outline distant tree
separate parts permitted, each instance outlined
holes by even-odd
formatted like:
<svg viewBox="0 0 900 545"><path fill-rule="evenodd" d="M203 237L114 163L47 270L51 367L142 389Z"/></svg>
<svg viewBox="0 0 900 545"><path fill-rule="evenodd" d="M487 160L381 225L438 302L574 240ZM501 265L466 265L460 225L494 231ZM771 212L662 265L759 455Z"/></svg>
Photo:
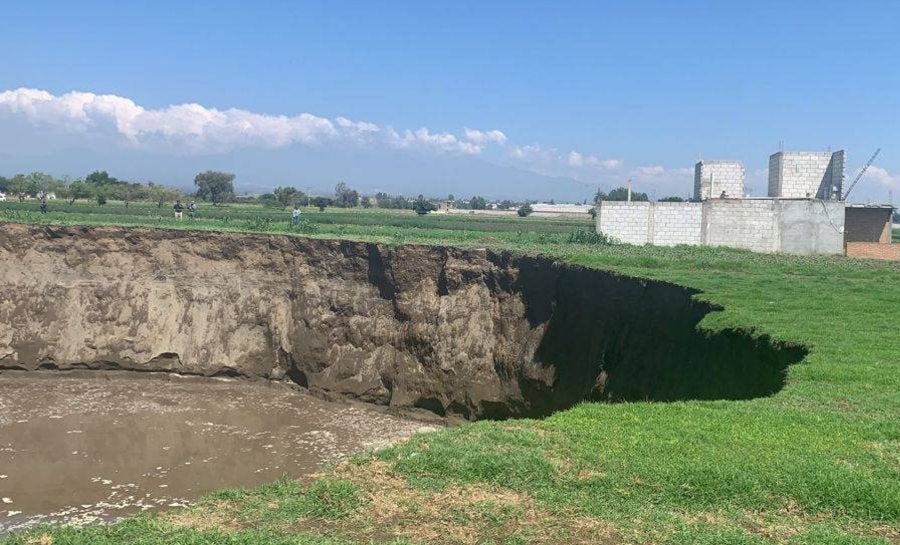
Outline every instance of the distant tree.
<svg viewBox="0 0 900 545"><path fill-rule="evenodd" d="M413 209L418 215L422 216L427 214L427 213L436 209L435 205L424 197L421 193L414 202L413 205Z"/></svg>
<svg viewBox="0 0 900 545"><path fill-rule="evenodd" d="M167 189L163 186L150 182L147 185L147 198L152 202L157 203L157 207L161 209L166 199Z"/></svg>
<svg viewBox="0 0 900 545"><path fill-rule="evenodd" d="M196 196L197 198L210 201L215 205L230 201L234 199L234 191L233 182L235 178L235 174L213 171L208 171L195 175L194 183L197 187Z"/></svg>
<svg viewBox="0 0 900 545"><path fill-rule="evenodd" d="M515 206L513 202L509 200L504 200L499 203L499 208L503 210L508 210L514 207Z"/></svg>
<svg viewBox="0 0 900 545"><path fill-rule="evenodd" d="M278 187L272 192L283 209L296 204L306 199L306 195L302 192L293 187Z"/></svg>
<svg viewBox="0 0 900 545"><path fill-rule="evenodd" d="M477 210L482 210L486 209L487 202L485 198L478 196L474 196L470 201L470 205L472 209Z"/></svg>
<svg viewBox="0 0 900 545"><path fill-rule="evenodd" d="M628 196L628 189L625 187L618 187L607 194L605 199L601 200L618 201L626 201ZM645 193L632 191L631 198L632 201L649 201L649 196Z"/></svg>
<svg viewBox="0 0 900 545"><path fill-rule="evenodd" d="M326 207L333 205L333 199L326 197L316 197L312 200L312 204L318 208L320 212L324 211Z"/></svg>
<svg viewBox="0 0 900 545"><path fill-rule="evenodd" d="M344 182L339 182L335 188L335 196L334 205L343 208L352 208L358 206L359 202L359 193L355 190L350 189Z"/></svg>
<svg viewBox="0 0 900 545"><path fill-rule="evenodd" d="M4 193L8 192L8 187L9 179L5 177L1 176L0 177L0 192L4 192Z"/></svg>
<svg viewBox="0 0 900 545"><path fill-rule="evenodd" d="M592 219L596 219L597 212L596 207L591 207L588 211L588 212Z"/></svg>
<svg viewBox="0 0 900 545"><path fill-rule="evenodd" d="M275 208L280 206L283 210L285 207L279 198L277 193L269 193L260 195L257 199L257 202L263 206Z"/></svg>
<svg viewBox="0 0 900 545"><path fill-rule="evenodd" d="M105 171L94 171L85 177L85 182L89 185L97 187L110 185L119 182L116 178L112 177Z"/></svg>
<svg viewBox="0 0 900 545"><path fill-rule="evenodd" d="M530 204L526 203L520 207L517 211L518 217L526 217L533 213L533 209Z"/></svg>
<svg viewBox="0 0 900 545"><path fill-rule="evenodd" d="M69 185L68 190L69 205L73 204L78 199L90 199L92 196L92 188L85 182L81 180L76 180Z"/></svg>
<svg viewBox="0 0 900 545"><path fill-rule="evenodd" d="M364 209L368 209L372 207L372 203L370 197L366 196L365 196L360 199L360 203L361 205Z"/></svg>
<svg viewBox="0 0 900 545"><path fill-rule="evenodd" d="M412 203L407 198L400 195L393 196L383 192L379 192L375 194L376 206L385 209L409 209L412 207Z"/></svg>
<svg viewBox="0 0 900 545"><path fill-rule="evenodd" d="M670 197L666 197L659 199L659 202L682 202L686 201L682 198L677 196L668 196Z"/></svg>
<svg viewBox="0 0 900 545"><path fill-rule="evenodd" d="M40 172L32 172L26 176L27 183L29 187L29 192L35 194L42 192L46 193L47 192L54 191L60 184L50 175Z"/></svg>
<svg viewBox="0 0 900 545"><path fill-rule="evenodd" d="M107 202L107 192L105 188L101 186L96 188L92 192L95 198L98 205L105 205Z"/></svg>
<svg viewBox="0 0 900 545"><path fill-rule="evenodd" d="M449 194L447 200L452 202L455 201L455 198L453 194Z"/></svg>

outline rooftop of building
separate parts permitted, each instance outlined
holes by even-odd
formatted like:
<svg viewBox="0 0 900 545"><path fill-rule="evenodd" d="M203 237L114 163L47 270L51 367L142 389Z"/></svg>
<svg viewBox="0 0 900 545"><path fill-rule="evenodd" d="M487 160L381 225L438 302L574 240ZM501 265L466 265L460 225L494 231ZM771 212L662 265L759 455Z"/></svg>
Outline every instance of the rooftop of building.
<svg viewBox="0 0 900 545"><path fill-rule="evenodd" d="M794 151L784 150L773 153L771 156L780 155L821 156L830 156L836 153L840 153L844 152L843 148L838 150L830 151Z"/></svg>

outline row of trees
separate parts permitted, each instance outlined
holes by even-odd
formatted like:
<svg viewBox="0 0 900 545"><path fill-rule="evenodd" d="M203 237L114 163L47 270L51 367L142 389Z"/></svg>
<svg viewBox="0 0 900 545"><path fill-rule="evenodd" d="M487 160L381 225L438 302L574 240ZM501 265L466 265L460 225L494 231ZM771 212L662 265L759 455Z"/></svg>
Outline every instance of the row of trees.
<svg viewBox="0 0 900 545"><path fill-rule="evenodd" d="M123 201L127 204L134 201L145 200L161 203L183 197L184 193L177 189L167 187L151 182L144 184L119 180L111 176L105 171L94 171L84 178L72 181L66 177L59 179L44 173L18 174L10 178L0 177L0 191L23 200L27 198L51 194L60 199L67 199L71 204L80 199L87 200L96 200L100 205L111 199Z"/></svg>
<svg viewBox="0 0 900 545"><path fill-rule="evenodd" d="M602 201L626 201L628 197L628 189L625 187L619 187L607 193L599 189L594 198L595 203ZM632 191L631 198L632 201L650 201L648 193ZM660 202L684 202L683 198L675 196L670 196L659 199Z"/></svg>
<svg viewBox="0 0 900 545"><path fill-rule="evenodd" d="M109 200L121 200L127 205L135 201L149 201L158 203L160 207L166 202L187 198L187 194L180 190L151 182L145 183L132 182L117 179L104 171L95 171L82 178L73 181L66 177L58 179L44 173L18 174L10 178L0 177L0 191L23 200L28 197L37 197L41 195L52 194L61 199L66 199L72 204L77 200L95 200L99 204L105 204ZM194 180L197 189L192 197L218 204L235 200L233 184L235 174L211 171L207 171L197 175Z"/></svg>
<svg viewBox="0 0 900 545"><path fill-rule="evenodd" d="M127 204L134 201L152 201L162 207L163 203L189 197L182 191L150 182L146 183L129 182L112 177L105 171L94 171L84 178L72 181L65 177L60 179L44 173L19 174L9 178L0 177L0 191L22 198L51 193L72 203L79 199L94 200L103 205L108 199L123 201ZM365 196L341 182L335 186L333 197L321 196L313 197L291 186L281 186L255 199L261 204L284 209L295 206L316 206L322 209L328 206L347 208L376 206L380 208L413 210L422 213L436 208L434 202L420 195L415 199L379 192L372 198ZM217 205L235 201L234 174L215 171L206 171L196 175L194 179L196 190L192 197ZM480 210L486 209L489 203L484 197L476 195L469 199L457 199L451 194L447 198L456 208ZM619 187L608 192L598 190L594 198L595 203L602 200L623 201L628 198L628 188ZM505 200L496 205L499 209L510 210L516 209L521 216L530 214L531 208L528 202L521 203ZM647 193L632 191L631 197L632 201L649 201ZM679 202L685 200L679 197L666 197L659 201Z"/></svg>

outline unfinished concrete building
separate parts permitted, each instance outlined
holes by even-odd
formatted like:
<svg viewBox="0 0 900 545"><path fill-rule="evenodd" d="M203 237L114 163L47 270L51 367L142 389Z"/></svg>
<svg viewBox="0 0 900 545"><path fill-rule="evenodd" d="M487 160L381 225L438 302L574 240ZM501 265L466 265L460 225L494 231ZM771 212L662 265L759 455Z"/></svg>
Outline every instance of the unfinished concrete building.
<svg viewBox="0 0 900 545"><path fill-rule="evenodd" d="M693 200L698 202L713 198L740 198L744 198L744 180L745 172L741 161L722 160L708 161L700 160L695 164L694 187Z"/></svg>
<svg viewBox="0 0 900 545"><path fill-rule="evenodd" d="M779 152L770 156L769 198L744 198L744 168L738 161L700 161L695 165L694 202L599 202L596 208L597 230L622 242L634 244L725 246L769 253L814 254L842 254L888 258L899 253L890 242L890 217L894 207L887 205L849 205L842 200L845 155L843 150L835 152Z"/></svg>
<svg viewBox="0 0 900 545"><path fill-rule="evenodd" d="M769 159L768 182L768 196L775 198L812 198L826 200L840 200L843 189L845 157L844 149L834 152L781 151L771 155Z"/></svg>

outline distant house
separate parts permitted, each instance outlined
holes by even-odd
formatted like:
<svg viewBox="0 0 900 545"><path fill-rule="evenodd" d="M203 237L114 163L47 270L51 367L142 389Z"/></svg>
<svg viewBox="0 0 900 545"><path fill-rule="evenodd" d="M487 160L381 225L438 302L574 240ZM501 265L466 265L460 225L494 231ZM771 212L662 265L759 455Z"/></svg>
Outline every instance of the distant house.
<svg viewBox="0 0 900 545"><path fill-rule="evenodd" d="M57 198L54 192L45 192L41 191L37 193L35 197L38 199L44 198L45 196L47 200L54 200Z"/></svg>
<svg viewBox="0 0 900 545"><path fill-rule="evenodd" d="M7 196L5 193L1 192L0 193L0 202L5 201L7 200Z"/></svg>
<svg viewBox="0 0 900 545"><path fill-rule="evenodd" d="M590 211L593 205L579 204L558 204L536 203L531 205L533 211L532 215L536 217L590 217Z"/></svg>
<svg viewBox="0 0 900 545"><path fill-rule="evenodd" d="M447 200L443 201L439 201L437 207L437 212L446 213L455 208L455 202L451 200Z"/></svg>

